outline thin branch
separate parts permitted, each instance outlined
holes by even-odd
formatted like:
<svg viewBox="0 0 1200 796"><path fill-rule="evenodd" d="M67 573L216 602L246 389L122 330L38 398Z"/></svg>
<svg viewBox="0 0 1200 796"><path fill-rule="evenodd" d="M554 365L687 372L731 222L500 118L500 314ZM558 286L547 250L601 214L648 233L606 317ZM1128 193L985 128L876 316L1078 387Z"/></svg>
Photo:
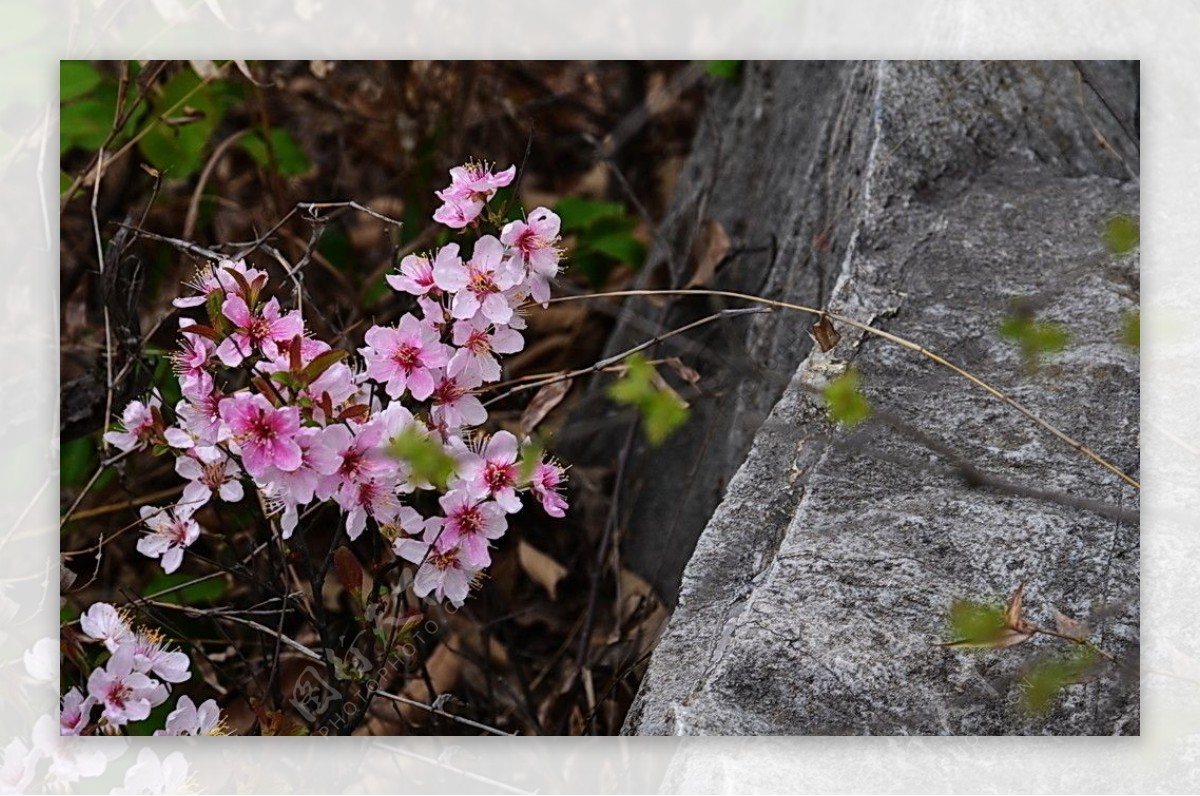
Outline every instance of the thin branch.
<svg viewBox="0 0 1200 796"><path fill-rule="evenodd" d="M377 689L373 693L377 696L402 704L424 710L432 714L453 720L458 723L478 729L494 735L511 737L515 737L516 733L509 733L469 719L449 713L439 708L414 700Z"/></svg>
<svg viewBox="0 0 1200 796"><path fill-rule="evenodd" d="M1030 625L1029 628L1032 632L1068 641L1084 647L1108 660L1113 663L1119 664L1121 660L1118 656L1103 649L1084 638L1080 638L1036 625Z"/></svg>
<svg viewBox="0 0 1200 796"><path fill-rule="evenodd" d="M1121 469L986 381L917 343L846 316L805 306L732 291L705 289L676 289L654 290L645 289L618 291L551 298L550 303L599 298L665 295L690 296L718 296L754 302L767 306L795 310L819 317L825 317L852 327L910 350L959 375L1035 423L1080 453L1116 475L1130 485L1140 490L1140 483Z"/></svg>
<svg viewBox="0 0 1200 796"><path fill-rule="evenodd" d="M230 135L217 145L200 174L188 205L183 228L183 238L188 239L192 237L198 219L200 203L205 187L213 171L220 160L233 144L250 132L247 128Z"/></svg>
<svg viewBox="0 0 1200 796"><path fill-rule="evenodd" d="M552 375L536 381L518 385L483 403L485 407L518 393L540 388L547 385L603 371L631 356L670 338L718 320L729 317L770 312L770 308L758 307L756 308L726 309L692 322L668 332L658 335L627 350L598 361L587 367Z"/></svg>
<svg viewBox="0 0 1200 796"><path fill-rule="evenodd" d="M99 176L94 182L90 209L96 248L101 285L102 305L105 342L106 392L104 419L106 424L111 416L114 390L112 345L111 340L111 326L107 285L105 281L105 255L98 216L98 199L101 180ZM102 173L104 161L104 147L98 149L98 169ZM103 440L102 449L107 450L108 442Z"/></svg>
<svg viewBox="0 0 1200 796"><path fill-rule="evenodd" d="M70 520L78 521L152 503L160 499L174 496L183 492L185 485L180 485L175 487L166 488L137 498L97 507L78 512L72 516L69 511L62 519L59 525L64 525ZM102 466L96 475L104 470Z"/></svg>

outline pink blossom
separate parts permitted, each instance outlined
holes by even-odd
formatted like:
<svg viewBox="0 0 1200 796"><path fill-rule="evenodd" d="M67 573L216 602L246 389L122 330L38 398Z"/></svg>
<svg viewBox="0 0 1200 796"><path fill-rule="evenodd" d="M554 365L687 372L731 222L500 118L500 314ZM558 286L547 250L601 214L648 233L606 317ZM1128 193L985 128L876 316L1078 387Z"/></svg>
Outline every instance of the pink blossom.
<svg viewBox="0 0 1200 796"><path fill-rule="evenodd" d="M551 461L542 461L535 467L531 480L532 491L540 500L544 509L549 516L557 518L563 518L569 503L560 495L565 482L565 473L562 467Z"/></svg>
<svg viewBox="0 0 1200 796"><path fill-rule="evenodd" d="M188 695L182 695L177 702L175 709L167 716L164 729L155 731L154 736L215 736L228 734L216 703L213 699L206 700L198 708Z"/></svg>
<svg viewBox="0 0 1200 796"><path fill-rule="evenodd" d="M472 583L478 575L480 568L469 564L460 545L446 537L438 518L433 518L425 524L425 531L422 539L400 538L393 544L393 551L401 558L420 565L413 584L415 596L423 598L432 593L438 601L448 599L456 607L460 607L468 596Z"/></svg>
<svg viewBox="0 0 1200 796"><path fill-rule="evenodd" d="M184 308L199 306L205 304L210 294L218 290L237 292L239 285L226 269L231 269L243 275L248 283L253 282L265 273L253 268L248 268L244 260L233 261L223 258L215 267L210 264L202 266L197 269L194 281L189 285L202 292L197 296L175 298L172 303L177 307Z"/></svg>
<svg viewBox="0 0 1200 796"><path fill-rule="evenodd" d="M295 438L300 426L299 408L292 406L276 408L261 394L239 393L220 403L219 410L222 418L228 425L241 450L243 466L251 476L259 477L270 466L285 471L297 470L302 461L302 452Z"/></svg>
<svg viewBox="0 0 1200 796"><path fill-rule="evenodd" d="M464 564L476 568L482 568L490 565L489 540L500 538L508 528L503 508L494 502L482 502L464 490L454 489L442 496L439 502L445 514L444 528L442 534L447 543L454 543L461 546Z"/></svg>
<svg viewBox="0 0 1200 796"><path fill-rule="evenodd" d="M507 324L513 315L513 310L504 292L517 285L520 278L504 257L505 251L503 244L493 236L487 234L476 243L471 260L461 268L435 269L435 280L440 288L455 294L451 306L451 314L455 319L464 320L472 318L481 311L486 318L497 324Z"/></svg>
<svg viewBox="0 0 1200 796"><path fill-rule="evenodd" d="M327 395L331 408L339 407L355 393L357 388L354 382L354 374L345 363L334 361L318 377L298 392L295 397L308 399L312 405L312 417L319 422L329 422L322 407ZM322 341L303 336L300 340L299 367L303 369L309 365L319 356L332 350L331 346ZM291 372L293 366L289 348L280 346L276 356L257 365L257 370L264 373Z"/></svg>
<svg viewBox="0 0 1200 796"><path fill-rule="evenodd" d="M78 736L89 723L91 712L96 703L96 698L90 695L85 698L78 688L72 687L62 698L60 713L60 735L65 736Z"/></svg>
<svg viewBox="0 0 1200 796"><path fill-rule="evenodd" d="M225 502L238 502L243 498L244 492L240 480L241 471L235 461L218 448L214 447L193 448L193 454L180 456L176 459L175 468L177 474L189 481L183 492L182 503L198 508L208 502L213 492L217 492Z"/></svg>
<svg viewBox="0 0 1200 796"><path fill-rule="evenodd" d="M161 558L164 573L171 574L180 566L184 550L198 539L201 528L191 516L193 508L185 504L161 509L151 506L143 506L140 511L141 517L151 533L140 538L136 546L138 551L151 558Z"/></svg>
<svg viewBox="0 0 1200 796"><path fill-rule="evenodd" d="M339 425L325 428L302 428L296 438L301 450L301 466L290 472L269 468L263 480L279 485L287 494L291 500L303 506L311 502L322 478L337 473L344 463L339 453L348 443L352 433L345 426Z"/></svg>
<svg viewBox="0 0 1200 796"><path fill-rule="evenodd" d="M272 504L283 507L281 526L283 538L290 538L298 520L298 508L311 502L323 479L337 473L342 464L342 459L338 452L350 443L351 433L345 426L337 425L322 429L309 427L300 429L296 438L302 453L302 464L295 470L286 472L270 466L262 475L261 481Z"/></svg>
<svg viewBox="0 0 1200 796"><path fill-rule="evenodd" d="M466 373L453 377L440 370L434 372L435 388L432 397L431 419L435 424L448 430L456 430L466 426L476 426L486 422L487 412L480 400L469 391L481 383L478 379L472 380Z"/></svg>
<svg viewBox="0 0 1200 796"><path fill-rule="evenodd" d="M135 635L127 619L115 608L110 603L98 602L92 605L81 615L80 622L83 633L91 639L102 641L110 652L114 652L121 646L135 642Z"/></svg>
<svg viewBox="0 0 1200 796"><path fill-rule="evenodd" d="M3 759L0 763L0 789L5 793L26 793L35 775L43 752L35 745L31 748L26 746L21 738L13 737L4 748Z"/></svg>
<svg viewBox="0 0 1200 796"><path fill-rule="evenodd" d="M335 451L338 461L338 467L333 473L321 479L316 492L318 498L326 499L336 494L344 488L348 489L359 482L383 476L393 467L379 448L385 431L381 424L373 422L360 425L354 432L342 425L327 427L326 433Z"/></svg>
<svg viewBox="0 0 1200 796"><path fill-rule="evenodd" d="M371 516L381 523L389 523L396 517L400 507L397 495L398 484L396 463L381 450L387 424L380 419L362 425L352 439L337 446L340 464L336 472L323 478L318 487L318 496L323 498L331 496L346 513L346 527L351 539L357 538L365 527L366 517Z"/></svg>
<svg viewBox="0 0 1200 796"><path fill-rule="evenodd" d="M463 478L467 490L473 499L479 500L491 498L507 513L520 512L521 502L515 491L520 472L517 462L520 453L517 439L511 432L501 431L491 437L474 460L464 469Z"/></svg>
<svg viewBox="0 0 1200 796"><path fill-rule="evenodd" d="M130 721L139 721L148 717L151 709L165 701L168 690L158 681L133 669L134 651L131 646L124 646L115 651L104 668L96 668L88 679L88 692L103 708L103 718L113 725L120 726Z"/></svg>
<svg viewBox="0 0 1200 796"><path fill-rule="evenodd" d="M501 241L514 250L514 259L528 267L528 285L534 300L544 305L550 298L549 280L557 276L561 254L556 245L559 239L560 218L546 207L538 207L530 214L527 222L518 220L510 222L502 230Z"/></svg>
<svg viewBox="0 0 1200 796"><path fill-rule="evenodd" d="M371 515L379 524L387 524L393 522L399 514L401 507L397 493L397 484L395 478L373 478L368 480L360 481L339 491L336 500L346 511L346 531L351 540L357 539L365 528L366 518Z"/></svg>
<svg viewBox="0 0 1200 796"><path fill-rule="evenodd" d="M167 682L174 683L183 682L190 678L190 660L185 653L166 649L162 637L157 633L143 630L137 634L136 638L131 646L133 650L133 671L145 674L153 674Z"/></svg>
<svg viewBox="0 0 1200 796"><path fill-rule="evenodd" d="M360 349L367 363L367 377L386 384L386 393L393 398L399 398L407 388L415 400L424 401L432 393L434 385L430 369L444 366L448 358L446 346L439 341L436 334L411 314L404 314L396 328L373 326L365 335L367 347Z"/></svg>
<svg viewBox="0 0 1200 796"><path fill-rule="evenodd" d="M222 305L222 314L236 325L234 331L216 348L216 354L227 367L237 367L243 360L258 351L269 357L275 357L278 353L278 343L286 343L304 334L303 322L299 312L294 310L282 315L278 299L272 298L265 304L257 315L252 313L242 295L229 295Z"/></svg>
<svg viewBox="0 0 1200 796"><path fill-rule="evenodd" d="M394 289L422 297L436 288L434 273L436 268L456 264L461 265L459 254L459 247L457 243L449 243L437 252L435 260L431 262L427 256L411 254L402 259L399 266L400 274L387 276L387 281Z"/></svg>
<svg viewBox="0 0 1200 796"><path fill-rule="evenodd" d="M190 319L180 319L182 343L180 347L171 357L174 370L178 377L182 393L186 397L209 395L212 391L214 384L212 375L208 369L209 360L214 352L215 344L205 336L186 332L187 327L196 324Z"/></svg>
<svg viewBox="0 0 1200 796"><path fill-rule="evenodd" d="M217 391L201 396L191 396L177 404L175 408L177 419L181 428L199 446L213 446L228 439L228 428L223 426L218 406L225 396Z"/></svg>
<svg viewBox="0 0 1200 796"><path fill-rule="evenodd" d="M185 792L190 784L188 779L189 765L182 752L175 751L161 759L150 747L142 747L138 753L137 761L126 770L122 786L113 788L110 792L111 796L124 796L128 794L160 794Z"/></svg>
<svg viewBox="0 0 1200 796"><path fill-rule="evenodd" d="M492 353L507 354L516 353L524 347L524 338L517 332L506 326L494 326L478 316L470 320L455 322L453 329L453 343L460 347L449 360L446 372L453 377L464 373L469 380L478 378L480 383L498 381L501 377L501 367Z"/></svg>
<svg viewBox="0 0 1200 796"><path fill-rule="evenodd" d="M127 405L122 414L123 431L110 431L104 434L104 441L123 451L146 448L154 440L161 425L161 419L156 416L156 411L162 404L156 395L146 403L134 400Z"/></svg>
<svg viewBox="0 0 1200 796"><path fill-rule="evenodd" d="M435 194L445 203L434 212L433 219L452 228L461 229L475 220L482 211L483 207L494 195L497 189L511 183L515 175L515 165L495 174L487 164L471 162L450 170L451 185Z"/></svg>

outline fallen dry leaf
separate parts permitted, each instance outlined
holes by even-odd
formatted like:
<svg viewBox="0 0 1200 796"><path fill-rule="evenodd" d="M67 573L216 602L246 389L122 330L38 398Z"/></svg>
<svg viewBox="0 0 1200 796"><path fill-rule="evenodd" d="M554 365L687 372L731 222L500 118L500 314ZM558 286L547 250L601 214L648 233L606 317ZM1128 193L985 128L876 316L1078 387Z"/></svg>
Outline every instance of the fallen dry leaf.
<svg viewBox="0 0 1200 796"><path fill-rule="evenodd" d="M1011 596L1006 606L1005 617L1007 627L1012 630L1017 631L1032 630L1023 617L1023 594L1025 586L1025 581L1021 581Z"/></svg>
<svg viewBox="0 0 1200 796"><path fill-rule="evenodd" d="M557 600L557 586L559 582L567 574L568 570L548 555L538 550L523 540L518 544L518 554L520 565L532 579L546 590L552 600Z"/></svg>
<svg viewBox="0 0 1200 796"><path fill-rule="evenodd" d="M523 433L527 435L532 432L553 409L562 401L569 391L573 383L573 379L566 379L547 384L537 391L532 399L523 412L520 419L520 427Z"/></svg>
<svg viewBox="0 0 1200 796"><path fill-rule="evenodd" d="M1082 641L1090 635L1090 631L1086 624L1082 623L1067 616L1061 612L1056 610L1055 613L1055 622L1057 632L1067 637Z"/></svg>
<svg viewBox="0 0 1200 796"><path fill-rule="evenodd" d="M727 257L731 247L731 242L723 226L717 221L711 219L704 221L694 241L692 252L692 259L695 263L695 269L691 278L685 285L685 289L710 286L719 266Z"/></svg>
<svg viewBox="0 0 1200 796"><path fill-rule="evenodd" d="M820 348L824 354L834 348L840 340L841 336L827 316L823 315L812 325L809 335Z"/></svg>
<svg viewBox="0 0 1200 796"><path fill-rule="evenodd" d="M675 371L684 381L693 386L698 383L701 377L700 373L694 369L686 365L677 357L669 357L664 362Z"/></svg>
<svg viewBox="0 0 1200 796"><path fill-rule="evenodd" d="M954 641L938 645L950 648L969 649L1002 649L1020 644L1028 640L1034 634L1030 631L1019 631L1009 628L1005 628L996 635L985 640L974 640L968 639Z"/></svg>

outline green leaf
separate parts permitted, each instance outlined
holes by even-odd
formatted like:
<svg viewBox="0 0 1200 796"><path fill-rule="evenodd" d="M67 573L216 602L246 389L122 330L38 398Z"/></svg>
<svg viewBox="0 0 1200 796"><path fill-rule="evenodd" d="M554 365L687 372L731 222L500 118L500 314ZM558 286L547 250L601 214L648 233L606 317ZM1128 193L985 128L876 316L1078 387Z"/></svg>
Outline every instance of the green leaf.
<svg viewBox="0 0 1200 796"><path fill-rule="evenodd" d="M73 178L64 171L60 171L60 195L65 193L73 183Z"/></svg>
<svg viewBox="0 0 1200 796"><path fill-rule="evenodd" d="M1127 254L1139 246L1140 242L1140 225L1137 219L1122 214L1112 217L1106 224L1104 232L1104 239L1110 251L1117 255Z"/></svg>
<svg viewBox="0 0 1200 796"><path fill-rule="evenodd" d="M715 78L727 80L735 79L739 75L742 63L740 60L710 60L705 62L706 70L709 75Z"/></svg>
<svg viewBox="0 0 1200 796"><path fill-rule="evenodd" d="M90 62L75 60L65 60L60 62L60 102L67 102L85 95L98 85L102 79L101 74L91 66Z"/></svg>
<svg viewBox="0 0 1200 796"><path fill-rule="evenodd" d="M654 392L641 406L643 423L646 436L652 446L658 446L688 419L691 410L672 392L663 390Z"/></svg>
<svg viewBox="0 0 1200 796"><path fill-rule="evenodd" d="M1070 341L1070 336L1060 325L1050 322L1035 320L1029 312L1018 307L1017 313L1002 321L999 330L1001 336L1016 343L1020 346L1023 358L1030 369L1036 369L1042 356L1063 350Z"/></svg>
<svg viewBox="0 0 1200 796"><path fill-rule="evenodd" d="M457 461L445 451L441 444L422 433L414 425L402 430L400 435L394 439L389 449L390 454L395 458L408 464L411 473L410 480L417 482L427 482L444 491L457 469Z"/></svg>
<svg viewBox="0 0 1200 796"><path fill-rule="evenodd" d="M268 169L271 165L270 153L274 153L276 165L280 174L284 176L298 176L306 173L311 169L311 164L305 152L287 130L280 128L272 128L269 133L270 151L262 137L256 133L248 134L239 140L239 145L261 166Z"/></svg>
<svg viewBox="0 0 1200 796"><path fill-rule="evenodd" d="M201 81L192 70L183 70L171 78L153 104L158 121L139 142L139 150L153 166L173 178L187 178L200 169L211 137L220 122L224 107L214 100L220 88L216 83L206 85L191 93L200 86Z"/></svg>
<svg viewBox="0 0 1200 796"><path fill-rule="evenodd" d="M60 153L65 153L76 147L89 151L97 149L103 144L112 127L115 111L115 105L99 98L88 98L63 106L60 113Z"/></svg>
<svg viewBox="0 0 1200 796"><path fill-rule="evenodd" d="M1135 310L1126 314L1123 325L1122 334L1122 342L1131 348L1136 350L1140 348L1140 310Z"/></svg>
<svg viewBox="0 0 1200 796"><path fill-rule="evenodd" d="M640 269L646 257L646 246L639 240L630 234L624 233L618 233L595 238L588 241L588 245L592 250L600 252L614 259Z"/></svg>
<svg viewBox="0 0 1200 796"><path fill-rule="evenodd" d="M163 403L169 407L174 407L182 398L181 388L178 377L174 371L173 364L169 356L159 356L155 368L154 383L162 397Z"/></svg>
<svg viewBox="0 0 1200 796"><path fill-rule="evenodd" d="M621 217L625 215L625 208L621 203L590 200L577 197L565 197L554 205L554 212L561 218L561 228L564 233L575 232L586 228L601 218Z"/></svg>
<svg viewBox="0 0 1200 796"><path fill-rule="evenodd" d="M229 587L224 575L184 587L155 598L161 601L184 605L214 604L226 595ZM143 590L143 596L148 596L164 590L172 588L196 579L197 575L178 573L166 574L160 573L150 580Z"/></svg>
<svg viewBox="0 0 1200 796"><path fill-rule="evenodd" d="M311 164L306 154L299 144L288 131L280 128L273 128L271 132L271 140L280 172L283 176L296 176L309 172Z"/></svg>
<svg viewBox="0 0 1200 796"><path fill-rule="evenodd" d="M686 403L658 377L655 368L640 354L635 354L628 359L626 373L608 388L607 394L615 402L636 407L641 415L644 434L652 446L658 446L688 419L690 410Z"/></svg>
<svg viewBox="0 0 1200 796"><path fill-rule="evenodd" d="M956 600L951 606L949 618L951 634L955 644L961 646L988 646L1003 636L1007 628L1004 604L982 603L965 600Z"/></svg>
<svg viewBox="0 0 1200 796"><path fill-rule="evenodd" d="M852 368L828 384L823 392L828 414L832 421L847 428L854 427L871 416L872 410L869 402L859 389L859 373Z"/></svg>
<svg viewBox="0 0 1200 796"><path fill-rule="evenodd" d="M1020 683L1024 704L1027 710L1033 713L1043 713L1053 705L1068 686L1078 683L1097 662L1097 655L1092 649L1082 646L1077 646L1066 654L1043 660L1034 664L1027 668Z"/></svg>
<svg viewBox="0 0 1200 796"><path fill-rule="evenodd" d="M99 460L96 449L96 441L91 437L81 437L63 443L60 448L60 484L64 487L81 487L92 476L99 464Z"/></svg>
<svg viewBox="0 0 1200 796"><path fill-rule="evenodd" d="M536 440L528 440L521 445L518 463L518 483L528 483L542 459L544 451L544 446Z"/></svg>

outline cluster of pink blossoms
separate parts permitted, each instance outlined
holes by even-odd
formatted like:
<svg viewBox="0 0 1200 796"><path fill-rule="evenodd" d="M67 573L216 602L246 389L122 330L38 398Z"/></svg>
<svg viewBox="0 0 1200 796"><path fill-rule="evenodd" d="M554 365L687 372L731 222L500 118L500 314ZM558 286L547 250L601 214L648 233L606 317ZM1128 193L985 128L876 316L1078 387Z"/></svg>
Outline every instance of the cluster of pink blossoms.
<svg viewBox="0 0 1200 796"><path fill-rule="evenodd" d="M190 679L190 662L186 654L168 649L161 636L147 629L135 629L124 615L109 604L101 602L92 605L80 618L82 632L87 638L103 644L110 654L105 663L92 671L86 683L86 696L78 687L72 687L62 698L60 714L60 731L62 735L79 735L95 731L111 734L116 733L125 725L146 719L154 708L168 699L170 686ZM165 729L156 731L156 735L204 735L224 734L224 728L215 700L206 700L198 709L187 695L180 697L166 721ZM101 709L99 718L92 720L97 707Z"/></svg>
<svg viewBox="0 0 1200 796"><path fill-rule="evenodd" d="M151 449L176 455L176 472L188 482L177 506L142 508L148 532L137 547L172 573L201 532L193 514L210 500L240 501L247 483L262 494L276 516L285 540L296 530L303 511L329 501L340 508L349 537L356 540L373 521L398 556L417 565L414 593L461 605L482 570L491 563L491 544L507 530L507 516L522 509L521 494L529 494L551 517L565 516L564 469L505 430L486 438L478 429L489 416L474 391L501 378L500 356L523 350L525 321L517 310L529 301L545 304L559 266L559 218L544 207L485 235L482 212L497 190L513 181L515 167L495 174L487 165L472 163L451 170L452 185L437 194L444 203L433 218L454 229L469 229L478 235L469 254L452 242L429 254L406 256L388 282L416 304L393 325L371 327L365 334L361 367L308 332L300 313L264 296L269 275L240 261L223 260L200 271L193 286L199 294L175 300L177 308L206 307L207 323L188 317L180 320L181 344L173 359L183 397L168 420L158 397L133 402L124 410L121 429L107 433L104 439L122 450ZM447 454L454 463L452 476L440 486L429 482L396 452L398 442L415 437Z"/></svg>

